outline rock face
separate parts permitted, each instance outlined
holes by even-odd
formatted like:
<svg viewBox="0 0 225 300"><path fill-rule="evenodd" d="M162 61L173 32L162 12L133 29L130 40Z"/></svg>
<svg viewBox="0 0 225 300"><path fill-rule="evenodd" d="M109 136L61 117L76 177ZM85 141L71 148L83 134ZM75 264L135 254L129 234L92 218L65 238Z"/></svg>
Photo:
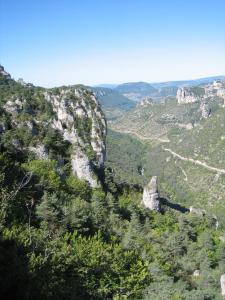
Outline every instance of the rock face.
<svg viewBox="0 0 225 300"><path fill-rule="evenodd" d="M204 101L202 101L200 105L200 109L202 114L202 117L206 119L206 118L210 117L211 111L211 109L210 109L208 104Z"/></svg>
<svg viewBox="0 0 225 300"><path fill-rule="evenodd" d="M158 191L157 182L157 176L153 176L150 181L144 188L143 194L143 198L142 200L145 207L158 212L160 211L160 204Z"/></svg>
<svg viewBox="0 0 225 300"><path fill-rule="evenodd" d="M59 95L55 95L49 92L45 92L45 99L52 104L53 110L56 114L56 118L52 120L51 126L56 129L62 132L64 139L72 144L71 160L72 170L73 174L79 178L84 179L89 182L90 186L95 187L99 186L98 179L93 169L101 169L104 165L106 149L105 147L106 127L106 121L99 105L94 95L84 89L79 88L74 90L62 90Z"/></svg>
<svg viewBox="0 0 225 300"><path fill-rule="evenodd" d="M224 105L222 106L225 106L225 88L220 88L222 89L218 89L217 92L217 96L223 98L224 102Z"/></svg>
<svg viewBox="0 0 225 300"><path fill-rule="evenodd" d="M14 85L22 86L24 93L18 94L12 93L8 93L1 103L2 115L6 116L0 119L0 134L3 135L12 128L16 128L22 132L25 131L28 137L26 142L20 143L20 139L12 139L13 146L18 150L32 152L38 160L56 159L61 166L63 163L63 155L59 151L67 151L67 159L70 154L70 158L72 174L80 179L88 181L91 187L100 187L99 175L104 164L106 153L105 138L106 140L106 123L104 115L98 102L95 96L91 90L83 86L72 86L60 88L48 89L37 89L30 84L29 85L14 81L1 65L0 67L0 75L3 83L8 80L12 81ZM61 150L54 150L52 146L48 142L50 138L48 132L54 132L54 134L59 136L60 142L67 146ZM32 100L26 98L28 89ZM54 151L54 157L51 156ZM54 137L52 142L54 145ZM56 145L58 140L55 140Z"/></svg>
<svg viewBox="0 0 225 300"><path fill-rule="evenodd" d="M18 83L24 86L28 85L27 84L23 79L24 78L19 78L17 81Z"/></svg>
<svg viewBox="0 0 225 300"><path fill-rule="evenodd" d="M205 86L205 95L206 93L207 97L211 97L216 96L222 98L224 101L224 105L222 106L225 106L225 81L217 80L214 81L214 82Z"/></svg>
<svg viewBox="0 0 225 300"><path fill-rule="evenodd" d="M221 275L220 281L221 287L221 292L222 296L225 296L225 274Z"/></svg>
<svg viewBox="0 0 225 300"><path fill-rule="evenodd" d="M6 78L7 79L11 79L11 78L10 74L5 71L3 66L1 64L0 66L0 75Z"/></svg>
<svg viewBox="0 0 225 300"><path fill-rule="evenodd" d="M46 160L50 157L48 157L48 152L46 148L43 144L39 144L41 145L37 145L36 147L29 147L29 150L32 152L36 155L38 159L42 160Z"/></svg>
<svg viewBox="0 0 225 300"><path fill-rule="evenodd" d="M150 97L146 97L136 105L139 106L146 107L150 105L153 105L153 99Z"/></svg>
<svg viewBox="0 0 225 300"><path fill-rule="evenodd" d="M214 89L218 89L222 88L223 84L224 83L220 80L214 80L213 83L213 87Z"/></svg>
<svg viewBox="0 0 225 300"><path fill-rule="evenodd" d="M200 276L200 270L196 270L193 272L193 276L196 277Z"/></svg>
<svg viewBox="0 0 225 300"><path fill-rule="evenodd" d="M201 96L204 92L203 91L205 90L200 88L195 90L192 88L186 87L182 87L177 90L177 98L178 104L185 104L199 102L201 100Z"/></svg>
<svg viewBox="0 0 225 300"><path fill-rule="evenodd" d="M13 99L13 102L12 100L8 100L4 106L4 109L8 112L13 114L17 113L17 114L22 110L23 106L26 101L25 100L22 102L18 99Z"/></svg>

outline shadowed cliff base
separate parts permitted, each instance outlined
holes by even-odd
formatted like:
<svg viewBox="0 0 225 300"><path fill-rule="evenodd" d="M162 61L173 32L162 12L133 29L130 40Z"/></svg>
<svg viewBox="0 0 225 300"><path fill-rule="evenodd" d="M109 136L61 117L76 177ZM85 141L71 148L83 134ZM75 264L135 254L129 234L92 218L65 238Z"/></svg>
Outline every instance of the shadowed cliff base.
<svg viewBox="0 0 225 300"><path fill-rule="evenodd" d="M189 208L186 208L185 206L175 203L170 202L169 200L164 198L160 198L161 208L162 206L162 211L168 210L167 209L168 207L174 210L178 211L182 213L190 212Z"/></svg>

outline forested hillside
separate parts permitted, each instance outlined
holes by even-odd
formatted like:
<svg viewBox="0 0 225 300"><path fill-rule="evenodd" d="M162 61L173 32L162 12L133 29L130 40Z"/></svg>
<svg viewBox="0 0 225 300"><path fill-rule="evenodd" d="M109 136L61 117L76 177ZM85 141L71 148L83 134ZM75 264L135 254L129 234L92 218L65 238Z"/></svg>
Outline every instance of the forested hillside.
<svg viewBox="0 0 225 300"><path fill-rule="evenodd" d="M142 157L142 153L149 153L146 145L132 138L124 139L122 135L110 132L107 142L109 151L109 158L105 164L105 149L106 127L104 115L95 97L90 90L82 86L74 86L51 89L46 89L16 82L1 68L0 86L0 299L66 299L194 299L221 299L220 278L225 271L225 238L224 229L216 224L215 219L210 213L199 214L184 212L168 204L172 199L162 199L160 212L151 211L142 204L143 183L147 183L155 170L145 171L146 165L151 158Z"/></svg>
<svg viewBox="0 0 225 300"><path fill-rule="evenodd" d="M108 139L109 143L108 148L108 157L118 170L124 163L117 164L117 162L122 155L118 153L119 148L132 138L133 149L133 153L138 153L136 149L143 149L135 160L130 160L129 169L134 168L136 173L136 180L144 184L149 176L157 175L160 179L161 193L165 196L171 198L175 202L180 202L189 207L192 205L205 209L213 213L219 218L221 226L224 226L224 219L225 205L224 198L225 192L224 141L224 120L225 116L224 103L224 82L217 81L208 85L200 87L183 88L178 91L177 99L172 97L161 103L149 102L144 102L115 122L109 124L110 128L122 134L121 139L118 134L109 132ZM144 171L141 177L138 173L136 162L143 167ZM124 176L124 167L118 172L122 178L132 179L129 175ZM126 158L122 161L129 161L126 148L125 146L121 151ZM118 145L116 149L111 146L111 139L114 139L113 143ZM139 140L139 146L135 145Z"/></svg>

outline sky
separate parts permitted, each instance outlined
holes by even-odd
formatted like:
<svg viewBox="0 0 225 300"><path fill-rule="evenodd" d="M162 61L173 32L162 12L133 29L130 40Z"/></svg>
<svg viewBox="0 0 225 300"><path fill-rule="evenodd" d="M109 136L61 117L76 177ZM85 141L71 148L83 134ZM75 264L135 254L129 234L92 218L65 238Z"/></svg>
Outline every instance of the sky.
<svg viewBox="0 0 225 300"><path fill-rule="evenodd" d="M28 82L47 87L81 83L89 85L95 85L105 83L117 83L136 81L156 82L174 80L191 79L216 75L225 75L225 0L96 0L0 0L0 62L11 75L16 79L20 77Z"/></svg>

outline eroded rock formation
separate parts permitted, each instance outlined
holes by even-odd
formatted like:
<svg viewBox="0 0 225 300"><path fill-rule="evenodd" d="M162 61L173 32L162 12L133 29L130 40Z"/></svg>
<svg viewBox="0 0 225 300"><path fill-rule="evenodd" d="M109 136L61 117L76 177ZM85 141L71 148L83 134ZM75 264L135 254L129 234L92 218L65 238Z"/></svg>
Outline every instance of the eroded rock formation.
<svg viewBox="0 0 225 300"><path fill-rule="evenodd" d="M147 96L148 97L142 98L144 99L140 101L137 105L137 106L141 106L146 107L150 105L153 105L153 99L152 98Z"/></svg>
<svg viewBox="0 0 225 300"><path fill-rule="evenodd" d="M157 176L153 176L150 181L144 188L143 194L143 198L142 200L145 207L150 209L151 210L158 211L159 213L160 209L160 203L158 190L157 181Z"/></svg>
<svg viewBox="0 0 225 300"><path fill-rule="evenodd" d="M200 89L196 89L196 92L193 88L187 87L182 87L177 90L177 98L178 104L184 104L193 103L201 101L201 97L204 93L204 89L198 88Z"/></svg>
<svg viewBox="0 0 225 300"><path fill-rule="evenodd" d="M33 153L37 159L43 160L52 159L49 155L49 146L46 147L44 139L46 138L50 129L56 133L60 133L60 139L64 141L68 144L72 173L80 179L88 181L91 187L96 187L100 186L98 175L103 167L106 153L105 141L106 135L106 121L100 106L94 94L88 88L81 86L73 86L51 89L37 89L31 86L23 85L25 89L29 90L32 100L26 98L26 93L19 95L13 95L8 98L5 98L2 106L3 112L6 116L0 124L0 134L4 134L9 128L16 128L25 132L29 137L26 143L20 143L20 140L16 138L12 139L12 143L17 149L22 151L27 150ZM22 84L13 80L9 74L0 65L0 75L10 80L15 84ZM62 155L58 152L54 158L61 161ZM5 121L10 119L10 123Z"/></svg>
<svg viewBox="0 0 225 300"><path fill-rule="evenodd" d="M105 147L106 127L106 121L99 105L94 95L85 89L79 88L74 90L67 89L61 91L59 95L55 95L45 91L45 99L52 104L53 109L56 114L56 118L53 119L51 126L56 129L62 132L63 137L72 144L71 161L73 174L77 176L78 178L87 180L93 188L99 185L97 176L94 171L94 168L102 168L104 164L106 151Z"/></svg>
<svg viewBox="0 0 225 300"><path fill-rule="evenodd" d="M7 79L11 79L11 78L10 74L5 71L3 66L1 64L0 66L0 75L5 77Z"/></svg>
<svg viewBox="0 0 225 300"><path fill-rule="evenodd" d="M201 111L202 117L206 119L207 118L210 116L211 112L211 110L208 104L204 101L202 101L200 105L200 109Z"/></svg>

